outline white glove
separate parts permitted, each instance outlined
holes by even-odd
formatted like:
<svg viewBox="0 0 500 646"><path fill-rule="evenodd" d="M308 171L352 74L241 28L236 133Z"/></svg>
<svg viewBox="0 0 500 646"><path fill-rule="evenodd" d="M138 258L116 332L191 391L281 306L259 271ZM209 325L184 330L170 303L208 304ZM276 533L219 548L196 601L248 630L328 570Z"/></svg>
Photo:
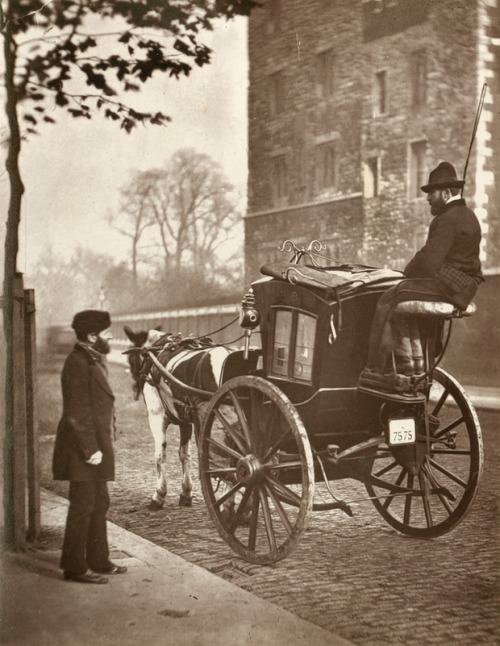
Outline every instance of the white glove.
<svg viewBox="0 0 500 646"><path fill-rule="evenodd" d="M103 455L101 451L96 451L87 461L86 459L86 463L93 465L98 465L101 463Z"/></svg>

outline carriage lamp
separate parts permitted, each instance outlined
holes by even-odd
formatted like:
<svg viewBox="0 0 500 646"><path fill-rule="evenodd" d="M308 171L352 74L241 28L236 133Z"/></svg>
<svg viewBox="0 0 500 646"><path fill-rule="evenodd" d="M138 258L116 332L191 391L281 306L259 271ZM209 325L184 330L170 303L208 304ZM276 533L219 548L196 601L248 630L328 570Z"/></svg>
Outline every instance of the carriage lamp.
<svg viewBox="0 0 500 646"><path fill-rule="evenodd" d="M244 331L244 359L247 360L248 358L250 339L252 332L259 324L260 320L260 314L255 305L255 297L252 289L249 289L242 300L240 309L239 322Z"/></svg>

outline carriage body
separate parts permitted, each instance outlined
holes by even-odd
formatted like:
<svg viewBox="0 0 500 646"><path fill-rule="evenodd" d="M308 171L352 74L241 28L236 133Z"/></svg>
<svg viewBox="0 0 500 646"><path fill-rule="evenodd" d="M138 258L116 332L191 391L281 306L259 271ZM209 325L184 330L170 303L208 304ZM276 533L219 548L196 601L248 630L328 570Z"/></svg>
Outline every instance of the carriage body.
<svg viewBox="0 0 500 646"><path fill-rule="evenodd" d="M320 449L331 442L343 446L355 442L358 437L374 433L369 407L360 405L357 381L366 361L371 322L378 298L394 281L341 296L338 292L336 297L327 291L293 284L275 279L264 279L253 284L260 321L264 377L279 387L296 406L307 430L311 442Z"/></svg>

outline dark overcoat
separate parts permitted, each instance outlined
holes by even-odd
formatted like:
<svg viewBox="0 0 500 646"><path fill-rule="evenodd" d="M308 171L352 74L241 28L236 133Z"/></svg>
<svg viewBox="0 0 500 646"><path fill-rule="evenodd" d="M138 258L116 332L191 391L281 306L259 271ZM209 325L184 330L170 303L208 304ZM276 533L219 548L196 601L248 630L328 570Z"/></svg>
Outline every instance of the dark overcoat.
<svg viewBox="0 0 500 646"><path fill-rule="evenodd" d="M439 214L434 217L430 225L427 240L424 246L407 265L404 272L407 278L436 277L440 267L444 263L451 265L468 275L477 278L480 283L482 276L479 257L481 237L481 229L478 220L473 211L468 209L464 199L459 199L447 203Z"/></svg>
<svg viewBox="0 0 500 646"><path fill-rule="evenodd" d="M481 237L481 229L477 217L466 205L465 200L459 199L447 203L442 210L431 222L427 239L425 244L408 263L404 271L405 278L437 278L437 285L447 299L461 309L465 309L474 296L478 286L483 281L479 256Z"/></svg>
<svg viewBox="0 0 500 646"><path fill-rule="evenodd" d="M81 346L76 344L66 359L61 376L63 403L63 414L58 426L53 457L53 476L55 480L86 481L103 481L114 480L114 458L113 445L114 413L114 396L107 380L105 371L98 361ZM101 465L91 465L84 462L100 449L103 455Z"/></svg>

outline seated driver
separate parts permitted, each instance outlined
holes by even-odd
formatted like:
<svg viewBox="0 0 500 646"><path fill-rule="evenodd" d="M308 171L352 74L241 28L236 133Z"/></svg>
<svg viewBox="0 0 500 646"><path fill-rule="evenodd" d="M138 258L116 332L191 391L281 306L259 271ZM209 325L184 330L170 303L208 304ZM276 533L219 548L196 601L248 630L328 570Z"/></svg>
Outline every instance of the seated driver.
<svg viewBox="0 0 500 646"><path fill-rule="evenodd" d="M360 384L374 373L378 375L394 375L393 356L394 351L397 375L415 375L423 372L423 358L416 322L409 317L398 317L392 313L398 303L410 300L450 302L461 310L465 310L473 298L483 279L479 257L481 230L477 217L466 205L460 191L465 182L458 179L453 165L443 161L430 173L428 183L420 189L426 193L432 216L426 243L407 264L404 271L405 280L385 292L378 301L371 329L367 365L361 375Z"/></svg>

